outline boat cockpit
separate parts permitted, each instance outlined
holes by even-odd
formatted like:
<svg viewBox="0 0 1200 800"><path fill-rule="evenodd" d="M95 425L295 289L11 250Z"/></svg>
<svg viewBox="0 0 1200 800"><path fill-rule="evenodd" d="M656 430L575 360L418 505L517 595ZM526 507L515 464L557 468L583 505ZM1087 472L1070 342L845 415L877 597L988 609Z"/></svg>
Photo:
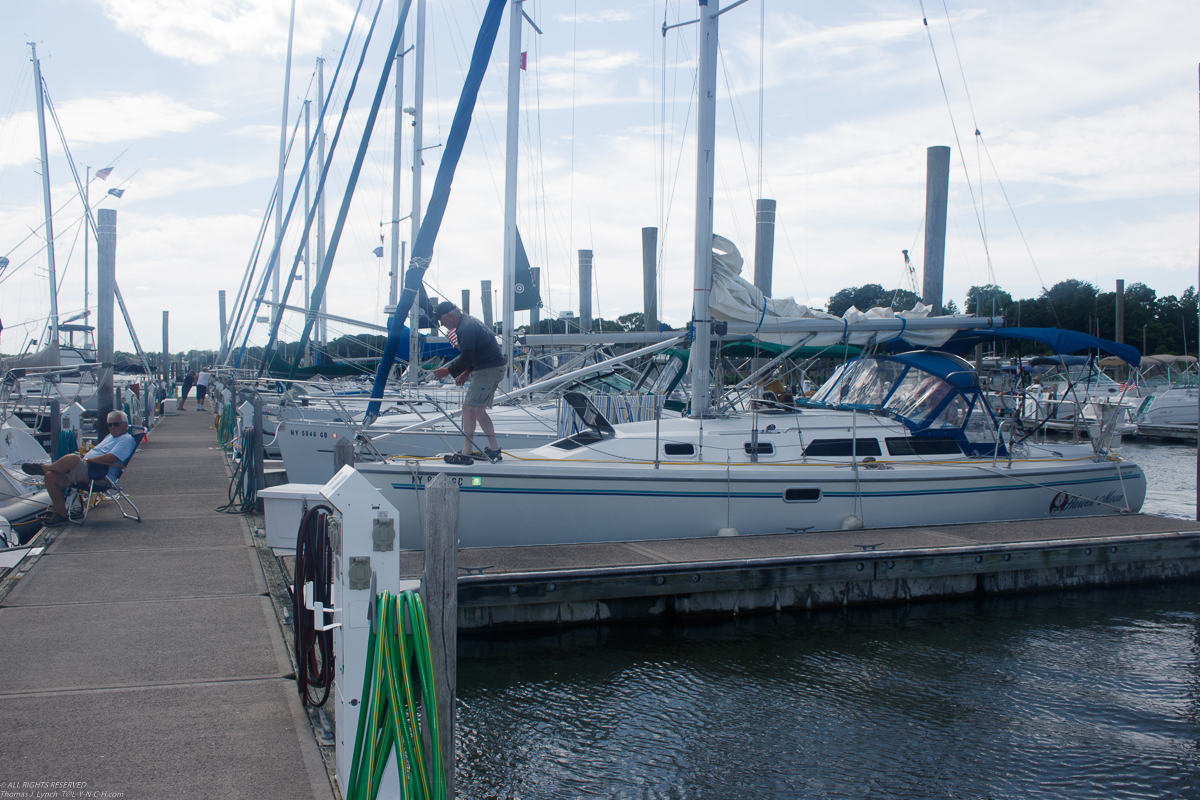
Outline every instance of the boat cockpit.
<svg viewBox="0 0 1200 800"><path fill-rule="evenodd" d="M968 361L950 354L928 351L919 351L904 354L867 356L844 363L805 405L848 410L863 410L884 414L904 424L914 437L949 437L955 439L967 455L992 456L999 440L997 420L982 391L975 371Z"/></svg>

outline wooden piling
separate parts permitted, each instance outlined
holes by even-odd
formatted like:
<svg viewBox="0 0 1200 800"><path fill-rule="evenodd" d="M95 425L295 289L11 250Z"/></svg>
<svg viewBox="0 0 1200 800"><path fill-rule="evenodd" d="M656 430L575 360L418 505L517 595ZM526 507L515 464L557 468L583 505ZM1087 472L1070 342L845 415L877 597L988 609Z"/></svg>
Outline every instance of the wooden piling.
<svg viewBox="0 0 1200 800"><path fill-rule="evenodd" d="M644 328L646 332L658 332L657 267L657 227L643 227L641 231L642 237L643 287Z"/></svg>
<svg viewBox="0 0 1200 800"><path fill-rule="evenodd" d="M923 279L923 303L931 307L930 315L941 315L944 272L946 227L947 221L950 148L945 146L927 147L927 182L925 248Z"/></svg>
<svg viewBox="0 0 1200 800"><path fill-rule="evenodd" d="M455 733L454 712L456 696L456 657L458 618L457 596L459 488L443 473L434 478L423 491L426 499L425 530L425 556L423 582L437 702L437 716L439 723L439 739L448 798L455 797L455 764L454 751Z"/></svg>

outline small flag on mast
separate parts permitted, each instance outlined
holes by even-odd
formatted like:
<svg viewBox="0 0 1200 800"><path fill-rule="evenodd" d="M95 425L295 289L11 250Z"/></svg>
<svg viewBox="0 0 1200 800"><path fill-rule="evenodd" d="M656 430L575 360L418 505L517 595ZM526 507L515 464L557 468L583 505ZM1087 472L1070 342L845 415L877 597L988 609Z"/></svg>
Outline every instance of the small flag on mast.
<svg viewBox="0 0 1200 800"><path fill-rule="evenodd" d="M114 167L107 167L96 171L95 176L100 179L105 180L111 173Z"/></svg>
<svg viewBox="0 0 1200 800"><path fill-rule="evenodd" d="M374 248L373 253L376 257L382 258L384 254L383 246L381 246Z"/></svg>
<svg viewBox="0 0 1200 800"><path fill-rule="evenodd" d="M527 70L527 52L522 52L520 58L520 70Z"/></svg>
<svg viewBox="0 0 1200 800"><path fill-rule="evenodd" d="M107 194L112 195L117 198L121 198L125 190L114 187L108 190Z"/></svg>

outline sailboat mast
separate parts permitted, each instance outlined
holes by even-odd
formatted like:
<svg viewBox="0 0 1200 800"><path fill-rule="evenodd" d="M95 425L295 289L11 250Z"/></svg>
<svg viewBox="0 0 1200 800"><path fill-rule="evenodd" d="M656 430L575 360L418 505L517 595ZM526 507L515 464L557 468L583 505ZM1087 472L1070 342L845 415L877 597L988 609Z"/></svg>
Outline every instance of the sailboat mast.
<svg viewBox="0 0 1200 800"><path fill-rule="evenodd" d="M306 163L304 171L304 206L306 215L311 209L311 191L310 186L311 164L311 155L310 112L311 101L304 100L304 135L305 149L310 155L310 160ZM311 261L310 257L311 245L311 235L305 238L303 253L304 277L304 295L306 307L311 295L310 284ZM306 367L310 365L309 359L305 358L303 362Z"/></svg>
<svg viewBox="0 0 1200 800"><path fill-rule="evenodd" d="M275 235L278 250L278 242L282 235L284 184L287 140L288 106L290 90L290 76L294 26L295 0L292 0L289 27L288 43L285 67L285 77L282 110L281 133L276 198ZM283 312L279 305L280 279L280 266L278 256L272 266L273 273L272 280L273 324Z"/></svg>
<svg viewBox="0 0 1200 800"><path fill-rule="evenodd" d="M710 349L711 335L710 300L712 280L712 260L715 154L716 79L719 0L699 0L700 17L699 46L698 136L696 177L694 291L693 324L695 335L690 358L692 374L691 418L702 418L710 406Z"/></svg>
<svg viewBox="0 0 1200 800"><path fill-rule="evenodd" d="M419 230L422 216L423 114L426 0L417 0L417 11L414 48L415 65L414 74L413 137L412 162L412 197L410 209L411 239L415 244ZM414 302L410 308L409 325L410 335L408 380L415 385L419 376L418 362L420 353L418 328L420 315L419 303Z"/></svg>
<svg viewBox="0 0 1200 800"><path fill-rule="evenodd" d="M519 118L521 35L523 0L514 0L510 4L510 33L508 63L508 87L504 216L504 232L502 308L502 339L506 363L502 389L507 392L513 388L513 356L515 304L516 222Z"/></svg>
<svg viewBox="0 0 1200 800"><path fill-rule="evenodd" d="M85 222L84 229L84 301L85 325L89 321L86 314L89 308L89 251L90 225ZM90 204L90 166L86 167L84 189L85 220L90 219L91 215Z"/></svg>
<svg viewBox="0 0 1200 800"><path fill-rule="evenodd" d="M318 90L317 105L322 112L317 119L318 143L318 164L325 165L326 138L324 120L325 97L323 75L324 59L320 57L317 61L318 73ZM317 199L317 263L324 264L325 256L325 192L321 190ZM323 292L320 307L321 315L317 323L321 352L324 353L327 347L327 322L324 316L327 312L327 298ZM311 308L311 297L310 299L310 313L316 313L318 309Z"/></svg>
<svg viewBox="0 0 1200 800"><path fill-rule="evenodd" d="M391 234L390 251L389 313L394 314L398 296L398 282L401 268L399 247L400 225L400 188L402 172L401 159L402 151L403 99L404 40L402 31L395 66L394 137L393 156L392 219L389 226Z"/></svg>
<svg viewBox="0 0 1200 800"><path fill-rule="evenodd" d="M46 248L47 252L50 296L50 312L49 316L50 328L49 343L56 344L58 339L57 283L54 251L51 196L48 163L48 151L45 125L43 84L40 69L40 63L36 55L36 44L31 42L31 56L34 68L40 151L42 166L42 183L44 204Z"/></svg>

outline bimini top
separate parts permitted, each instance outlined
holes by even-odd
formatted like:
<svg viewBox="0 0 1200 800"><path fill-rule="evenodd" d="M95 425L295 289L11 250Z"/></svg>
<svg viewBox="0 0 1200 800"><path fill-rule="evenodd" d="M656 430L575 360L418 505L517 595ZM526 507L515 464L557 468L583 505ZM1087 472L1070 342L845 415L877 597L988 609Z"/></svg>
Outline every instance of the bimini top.
<svg viewBox="0 0 1200 800"><path fill-rule="evenodd" d="M968 362L951 354L929 351L919 351L891 356L870 356L845 362L814 395L808 404L845 409L860 409L884 413L901 422L917 436L935 436L954 438L968 455L992 455L998 442L996 421L980 390L975 371Z"/></svg>
<svg viewBox="0 0 1200 800"><path fill-rule="evenodd" d="M978 345L1003 340L1021 340L1037 342L1050 348L1053 352L1063 354L1083 350L1098 349L1109 353L1134 366L1140 365L1141 355L1135 347L1081 333L1054 328L1016 328L962 330L957 332L939 349L959 355L964 355Z"/></svg>

